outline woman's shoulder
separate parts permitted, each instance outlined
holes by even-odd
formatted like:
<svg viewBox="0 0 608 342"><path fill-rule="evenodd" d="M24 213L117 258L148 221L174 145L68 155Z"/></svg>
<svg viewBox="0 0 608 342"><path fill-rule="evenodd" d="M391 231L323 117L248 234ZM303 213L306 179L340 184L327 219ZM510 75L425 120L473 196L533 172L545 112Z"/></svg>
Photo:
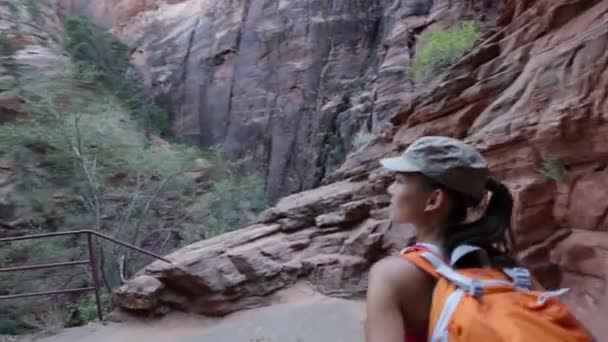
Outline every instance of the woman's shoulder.
<svg viewBox="0 0 608 342"><path fill-rule="evenodd" d="M397 305L402 315L406 331L420 332L424 332L428 323L428 317L430 310L432 294L436 280L409 261L402 257L392 256L383 259L374 264L371 269L370 274L369 285L375 295L378 302L383 303L388 306L393 305Z"/></svg>
<svg viewBox="0 0 608 342"><path fill-rule="evenodd" d="M406 295L410 292L416 296L423 289L425 285L432 284L433 279L421 269L403 257L397 256L389 256L380 260L373 265L370 271L370 283L372 281L385 283L386 287L393 288L402 295Z"/></svg>

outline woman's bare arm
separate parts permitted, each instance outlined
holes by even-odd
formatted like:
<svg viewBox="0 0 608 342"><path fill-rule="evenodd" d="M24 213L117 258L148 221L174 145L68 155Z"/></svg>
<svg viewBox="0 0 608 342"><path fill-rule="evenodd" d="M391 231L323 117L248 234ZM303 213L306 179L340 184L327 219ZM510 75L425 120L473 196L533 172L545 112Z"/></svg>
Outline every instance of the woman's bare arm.
<svg viewBox="0 0 608 342"><path fill-rule="evenodd" d="M405 338L405 330L410 329L415 333L425 333L427 328L430 305L430 300L434 283L432 279L410 262L399 257L388 257L375 264L370 272L367 299L366 342L403 342Z"/></svg>
<svg viewBox="0 0 608 342"><path fill-rule="evenodd" d="M403 324L403 318L399 304L395 272L399 267L395 263L405 264L404 260L395 260L395 258L389 258L380 261L373 266L370 272L367 298L366 315L367 313L365 328L367 342L403 342L405 334Z"/></svg>

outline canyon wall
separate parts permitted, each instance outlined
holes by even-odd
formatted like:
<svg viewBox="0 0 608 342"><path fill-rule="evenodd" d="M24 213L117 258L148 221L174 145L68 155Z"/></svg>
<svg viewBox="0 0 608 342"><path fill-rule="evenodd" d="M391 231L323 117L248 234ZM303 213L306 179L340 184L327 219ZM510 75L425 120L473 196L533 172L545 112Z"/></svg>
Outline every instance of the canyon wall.
<svg viewBox="0 0 608 342"><path fill-rule="evenodd" d="M266 174L269 195L273 198L312 188L343 162L347 154L356 150L352 143L356 133L379 132L390 117L399 111L399 106L414 89L406 70L417 47L417 38L420 33L435 28L448 27L461 20L477 20L485 30L494 26L496 14L502 7L500 0L479 2L436 0L354 0L350 1L326 0L283 1L271 0L191 0L187 1L139 0L90 1L84 0L59 0L64 14L81 13L112 29L117 35L134 46L133 58L147 76L150 90L172 114L175 133L203 146L221 145L233 159L253 154Z"/></svg>
<svg viewBox="0 0 608 342"><path fill-rule="evenodd" d="M406 39L389 46L363 39L351 40L351 47L314 42L311 53L330 54L321 74L302 72L302 79L283 69L273 77L286 78L276 84L287 90L283 102L288 110L271 119L272 139L281 142L281 148L305 148L296 140L286 140L279 127L302 133L304 127L314 127L308 114L320 118L329 115L339 128L341 115L325 114L331 101L310 106L307 81L325 79L315 88L322 95L332 92L332 85L361 66L369 66L368 60L355 58L364 46L373 47L383 58L367 56L378 63L373 110L365 109L372 123L386 117L390 124L380 130L373 142L354 154L318 188L286 197L260 216L259 224L218 238L194 244L170 256L174 264L153 263L117 292L117 303L125 309L151 311L179 309L217 315L265 303L265 295L304 279L326 295L359 296L365 291L366 271L374 260L399 249L412 234L411 227L395 225L388 222L386 187L391 180L379 167L378 158L400 153L407 145L422 135L439 134L462 138L480 148L489 159L493 172L509 185L515 197L514 225L519 258L547 288L566 287L573 289L565 300L596 334L601 334L601 313L608 310L606 289L608 238L607 164L608 160L608 2L588 0L507 0L497 20L498 30L484 39L473 51L428 84L415 90L392 65L402 66L409 57ZM222 76L240 83L241 75L269 70L256 56L288 61L295 70L310 70L309 56L288 49L280 54L269 46L267 54L243 53L260 31L246 29L242 34L238 49L221 54L216 67L231 65ZM383 17L393 17L392 25L385 21L380 41L396 41L399 34L385 35L393 27L400 27L404 37L416 21L394 17L400 10L384 8ZM232 88L231 93L265 93L263 82L248 83ZM244 17L259 16L265 10L292 8L287 5L269 8L251 6ZM363 35L363 25L345 30L344 36ZM278 23L259 19L257 25L276 30ZM300 46L309 40L285 39L288 46ZM310 162L309 158L300 159L301 152L291 151L292 161ZM238 97L253 108L259 108L248 96ZM203 81L205 90L225 83ZM396 112L380 104L402 103ZM309 14L310 22L322 20L323 16ZM223 98L226 91L218 91L212 101ZM256 69L242 65L257 61ZM233 135L227 134L224 143L229 145ZM232 101L231 110L244 107ZM376 7L364 6L364 14ZM348 115L356 116L354 104ZM260 96L260 106L268 99ZM192 56L182 65L190 65ZM198 98L209 102L210 96ZM228 27L220 32L233 32Z"/></svg>

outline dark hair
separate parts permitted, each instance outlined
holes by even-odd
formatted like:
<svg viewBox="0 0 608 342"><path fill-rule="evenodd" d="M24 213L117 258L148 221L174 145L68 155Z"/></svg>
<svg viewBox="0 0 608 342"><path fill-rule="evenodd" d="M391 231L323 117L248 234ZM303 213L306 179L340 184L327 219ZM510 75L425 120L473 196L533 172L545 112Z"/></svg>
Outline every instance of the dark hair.
<svg viewBox="0 0 608 342"><path fill-rule="evenodd" d="M452 251L460 245L467 244L480 247L486 251L493 265L503 267L512 267L517 264L512 256L513 250L512 242L511 219L513 208L513 199L507 187L499 181L493 178L489 178L486 184L486 189L492 194L483 216L474 222L465 222L468 209L476 203L463 194L450 189L428 177L423 175L422 180L424 191L432 191L438 189L445 191L452 199L453 207L447 222L448 226L445 232L444 243L443 247L447 255L451 255Z"/></svg>

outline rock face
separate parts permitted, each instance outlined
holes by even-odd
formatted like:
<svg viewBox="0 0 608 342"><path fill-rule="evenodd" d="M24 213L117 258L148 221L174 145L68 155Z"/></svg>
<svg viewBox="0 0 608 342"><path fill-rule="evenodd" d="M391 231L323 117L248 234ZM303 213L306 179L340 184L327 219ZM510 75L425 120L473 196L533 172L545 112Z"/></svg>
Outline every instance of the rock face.
<svg viewBox="0 0 608 342"><path fill-rule="evenodd" d="M157 305L210 314L222 314L246 307L263 304L265 295L305 278L321 292L341 296L357 296L365 289L365 271L373 261L399 247L412 235L411 228L392 226L387 222L385 189L390 181L378 167L377 158L398 153L419 136L441 134L462 138L480 148L489 159L494 172L510 186L515 197L516 212L513 221L521 262L533 270L537 278L547 287L571 287L572 291L566 300L602 341L608 338L601 330L599 317L608 310L607 284L608 272L608 202L605 192L608 182L608 116L608 2L589 0L507 0L498 20L500 29L477 46L472 52L425 87L403 100L402 110L394 114L376 109L376 116L388 115L392 124L372 143L353 155L317 189L286 197L260 216L260 224L244 230L192 245L170 256L172 265L155 262L140 273L159 278L166 287L158 298ZM307 115L295 103L306 103L309 90L293 88L287 95L290 110L304 120ZM246 18L253 16L260 27L275 28L281 23L261 20L260 11L288 8L280 2L278 7L248 8ZM227 51L218 64L241 65L249 54ZM337 81L338 58L325 67L325 80ZM247 35L262 33L246 29L238 51L257 41ZM275 84L290 88L289 72L278 68L277 76L288 78ZM243 88L235 87L232 91L258 92L263 85L250 85ZM412 23L401 17L399 23L404 31ZM309 12L311 22L324 18ZM406 47L396 54L407 60ZM294 38L288 42L290 46L304 43ZM318 89L324 94L331 88L322 84ZM569 172L563 177L555 170L563 168ZM249 69L239 66L234 72L241 73ZM307 70L296 58L291 62ZM315 115L324 115L323 105ZM329 53L341 51L334 46ZM123 305L120 294L116 303ZM282 139L280 131L272 132ZM328 49L321 44L317 50Z"/></svg>
<svg viewBox="0 0 608 342"><path fill-rule="evenodd" d="M154 263L116 292L116 301L122 308L165 312L167 307L210 315L222 315L238 310L263 304L266 300L265 296L294 284L304 278L321 293L341 297L351 297L363 294L366 287L366 271L370 264L389 249L404 245L406 241L399 241L399 234L393 234L397 237L389 240L387 232L400 228L380 219L376 212L388 204L388 197L382 194L389 178L381 177L375 183L346 181L336 183L307 192L284 198L274 207L260 215L260 223L245 229L191 245L171 255L172 265L162 262ZM411 237L406 226L401 238ZM151 281L150 276L159 279L163 284Z"/></svg>
<svg viewBox="0 0 608 342"><path fill-rule="evenodd" d="M343 1L309 0L300 1L254 0L227 1L223 0L116 0L103 2L87 0L60 0L65 13L83 13L114 29L117 34L137 47L134 52L142 69L150 81L151 92L173 113L175 132L204 146L221 145L234 158L252 154L264 165L269 193L273 198L311 188L343 162L347 153L353 151L353 137L359 132L379 131L413 89L406 73L406 68L416 48L418 34L428 29L449 26L461 19L475 19L492 27L501 1L485 1L472 5L468 1L426 0L407 1L395 0L363 0Z"/></svg>

